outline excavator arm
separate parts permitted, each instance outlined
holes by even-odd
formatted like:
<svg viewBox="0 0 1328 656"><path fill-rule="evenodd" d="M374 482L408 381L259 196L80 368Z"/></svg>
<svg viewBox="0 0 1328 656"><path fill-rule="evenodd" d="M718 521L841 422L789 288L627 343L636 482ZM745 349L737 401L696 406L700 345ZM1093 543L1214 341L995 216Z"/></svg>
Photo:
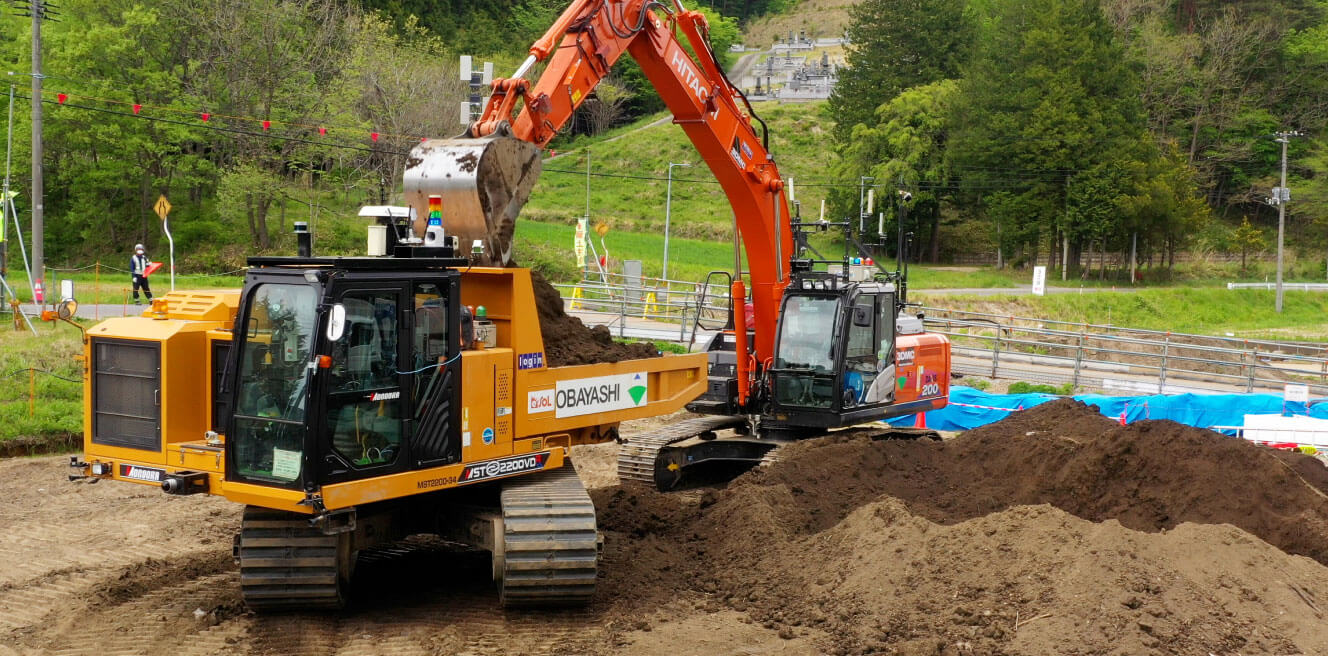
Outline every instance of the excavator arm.
<svg viewBox="0 0 1328 656"><path fill-rule="evenodd" d="M758 363L772 359L779 301L789 280L789 261L794 245L783 182L768 149L766 135L753 128L750 109L740 91L727 80L708 43L708 25L702 13L685 10L679 0L666 4L650 0L576 0L530 50L530 56L512 78L494 80L492 94L481 118L470 128L470 138L486 138L509 131L512 137L544 148L626 52L636 61L716 177L732 205L737 233L746 255L754 309L755 356ZM739 402L748 399L749 363L744 314L739 299L735 318L738 323ZM524 76L536 62L548 63L533 87ZM741 275L734 280L734 299L746 296ZM675 35L680 32L691 47L693 57ZM735 244L735 266L742 261Z"/></svg>

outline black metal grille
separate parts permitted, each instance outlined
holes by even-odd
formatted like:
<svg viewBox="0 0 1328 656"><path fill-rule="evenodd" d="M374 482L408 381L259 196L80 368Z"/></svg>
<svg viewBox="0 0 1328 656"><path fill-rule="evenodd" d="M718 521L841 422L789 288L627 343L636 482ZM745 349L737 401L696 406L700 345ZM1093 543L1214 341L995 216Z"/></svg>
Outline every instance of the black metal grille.
<svg viewBox="0 0 1328 656"><path fill-rule="evenodd" d="M217 341L213 343L212 358L212 407L211 430L222 433L226 432L226 424L230 414L229 399L223 388L223 381L225 380L227 363L232 343L227 341Z"/></svg>
<svg viewBox="0 0 1328 656"><path fill-rule="evenodd" d="M418 419L413 448L419 465L431 465L455 461L458 455L457 445L454 440L452 426L454 406L453 402L456 391L453 368L449 366L444 368L418 401L416 411Z"/></svg>
<svg viewBox="0 0 1328 656"><path fill-rule="evenodd" d="M161 449L160 434L160 344L119 340L94 339L92 371L93 443L114 446L157 451Z"/></svg>

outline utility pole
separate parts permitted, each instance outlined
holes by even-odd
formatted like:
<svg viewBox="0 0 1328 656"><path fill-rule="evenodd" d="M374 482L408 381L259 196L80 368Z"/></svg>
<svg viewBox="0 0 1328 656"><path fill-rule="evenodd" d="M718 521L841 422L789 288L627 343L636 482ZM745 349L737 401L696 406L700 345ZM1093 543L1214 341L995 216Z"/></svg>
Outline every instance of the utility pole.
<svg viewBox="0 0 1328 656"><path fill-rule="evenodd" d="M10 190L10 183L13 125L14 88L12 84L9 91L5 173L2 191L0 191L0 280L7 277L7 243L6 235L9 218L9 209L12 204ZM4 286L0 286L0 306L4 306Z"/></svg>
<svg viewBox="0 0 1328 656"><path fill-rule="evenodd" d="M859 233L860 238L865 230L865 218L867 214L864 213L865 205L865 185L866 181L870 181L874 182L874 178L867 176L860 176L859 212L860 222Z"/></svg>
<svg viewBox="0 0 1328 656"><path fill-rule="evenodd" d="M33 250L32 273L35 277L34 284L34 303L41 304L44 300L44 217L42 115L42 68L41 21L47 9L45 0L32 0L29 9L32 33L32 72L31 76L32 170L32 242Z"/></svg>
<svg viewBox="0 0 1328 656"><path fill-rule="evenodd" d="M1292 137L1303 136L1298 131L1276 132L1276 142L1281 144L1281 168L1280 187L1274 189L1269 202L1277 205L1279 210L1276 271L1275 311L1280 314L1283 310L1283 298L1284 294L1283 277L1284 249L1285 206L1291 200L1286 179L1287 171L1287 151L1289 142Z"/></svg>
<svg viewBox="0 0 1328 656"><path fill-rule="evenodd" d="M667 269L668 263L669 241L671 209L672 172L674 167L690 167L690 163L674 163L670 162L668 166L666 198L666 219L664 236L663 257L663 261L661 278L668 281Z"/></svg>

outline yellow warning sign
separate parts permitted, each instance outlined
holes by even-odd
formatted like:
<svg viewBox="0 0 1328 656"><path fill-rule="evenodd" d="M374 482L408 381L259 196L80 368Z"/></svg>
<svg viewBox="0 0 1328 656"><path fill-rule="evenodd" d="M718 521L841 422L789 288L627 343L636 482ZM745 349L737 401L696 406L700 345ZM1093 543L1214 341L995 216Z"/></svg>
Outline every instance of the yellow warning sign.
<svg viewBox="0 0 1328 656"><path fill-rule="evenodd" d="M161 220L165 221L172 207L163 193L154 205L154 210Z"/></svg>

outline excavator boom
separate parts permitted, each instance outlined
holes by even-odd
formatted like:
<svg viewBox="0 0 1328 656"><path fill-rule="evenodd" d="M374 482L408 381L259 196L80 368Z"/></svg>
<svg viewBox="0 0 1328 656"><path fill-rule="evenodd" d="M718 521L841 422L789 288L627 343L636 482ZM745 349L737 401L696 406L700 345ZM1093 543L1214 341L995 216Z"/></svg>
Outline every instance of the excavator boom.
<svg viewBox="0 0 1328 656"><path fill-rule="evenodd" d="M532 46L529 57L513 78L497 79L483 115L463 138L427 142L414 149L406 175L408 199L422 217L430 190L445 184L436 173L422 174L416 170L439 155L439 147L455 151L446 161L487 161L490 152L509 140L545 147L625 53L637 62L722 186L732 206L737 236L744 248L754 310L753 326L738 325L740 374L749 371L745 328L753 328L755 362L772 359L779 302L789 279L789 262L794 246L783 183L764 136L751 125L754 114L742 95L727 79L709 45L704 15L684 9L678 0L666 4L652 0L578 0L569 6L544 36ZM499 167L478 170L473 189L453 187L452 197L459 203L482 206L493 247L486 251L497 265L510 263L510 223L528 193L528 187L517 187L507 194L490 191L512 183L533 185L534 153L526 160L508 158ZM548 63L533 86L523 77L537 61ZM458 222L455 230L474 231L479 221ZM739 396L745 401L749 376L741 375ZM735 281L736 299L746 291L741 278ZM735 268L743 269L741 257L735 248ZM506 205L485 198L511 199ZM745 325L743 313L737 312L737 321ZM412 179L434 185L412 185Z"/></svg>

